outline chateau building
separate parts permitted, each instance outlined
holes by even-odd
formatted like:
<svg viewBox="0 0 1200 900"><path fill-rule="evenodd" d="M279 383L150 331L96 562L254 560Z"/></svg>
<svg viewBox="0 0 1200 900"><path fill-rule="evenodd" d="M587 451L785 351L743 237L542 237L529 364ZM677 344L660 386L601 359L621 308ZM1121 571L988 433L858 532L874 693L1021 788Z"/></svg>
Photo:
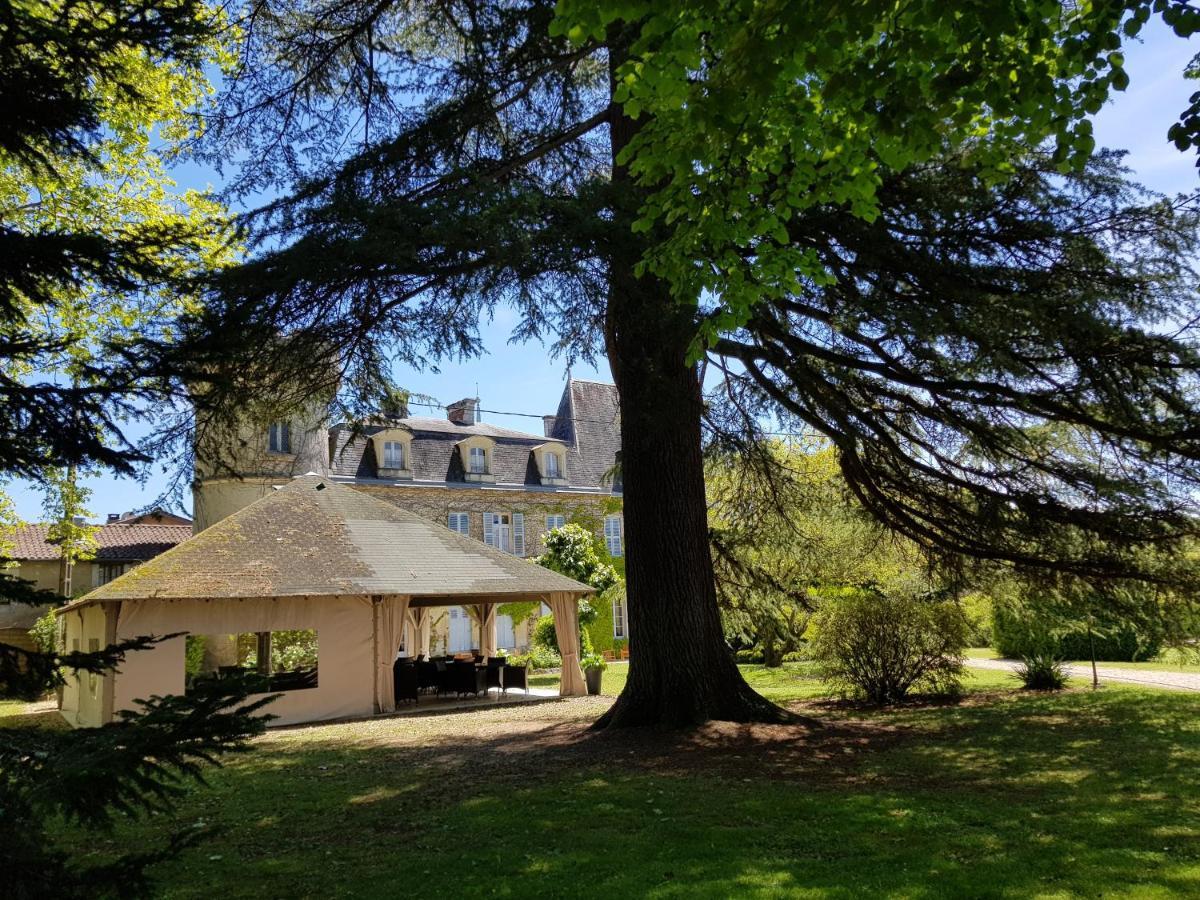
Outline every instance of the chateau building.
<svg viewBox="0 0 1200 900"><path fill-rule="evenodd" d="M619 458L620 426L616 388L610 384L569 378L555 414L543 416L541 435L499 427L483 421L477 398L463 399L449 406L445 417L399 415L356 427L343 423L329 424L321 412L256 427L242 425L234 435L211 436L198 446L194 500L195 529L198 533L300 475L313 473L347 485L518 557L533 557L544 551L543 536L550 530L573 521L595 531L615 557L623 554ZM434 646L454 651L479 645L467 610L451 607L434 628ZM527 624L498 616L498 646L511 649L528 646ZM625 609L613 609L614 638L625 639Z"/></svg>

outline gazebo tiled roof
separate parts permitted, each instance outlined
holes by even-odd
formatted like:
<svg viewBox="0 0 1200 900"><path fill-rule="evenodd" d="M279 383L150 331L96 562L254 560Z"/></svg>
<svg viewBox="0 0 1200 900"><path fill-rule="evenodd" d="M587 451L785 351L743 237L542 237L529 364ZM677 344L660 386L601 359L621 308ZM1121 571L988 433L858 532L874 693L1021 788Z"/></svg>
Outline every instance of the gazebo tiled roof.
<svg viewBox="0 0 1200 900"><path fill-rule="evenodd" d="M157 557L89 593L71 606L103 601L151 598L182 599L401 594L415 599L445 597L506 600L528 599L554 592L591 593L592 588L557 573L454 532L389 503L315 474L298 478Z"/></svg>

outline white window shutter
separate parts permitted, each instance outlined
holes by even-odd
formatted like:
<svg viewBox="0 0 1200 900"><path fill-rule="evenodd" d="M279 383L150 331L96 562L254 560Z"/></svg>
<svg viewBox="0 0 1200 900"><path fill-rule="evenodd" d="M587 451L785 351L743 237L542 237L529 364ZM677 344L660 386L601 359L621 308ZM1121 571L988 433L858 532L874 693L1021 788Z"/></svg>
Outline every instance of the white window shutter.
<svg viewBox="0 0 1200 900"><path fill-rule="evenodd" d="M523 513L513 513L512 516L514 554L523 557L525 556L525 542L524 519Z"/></svg>
<svg viewBox="0 0 1200 900"><path fill-rule="evenodd" d="M496 539L495 524L499 516L494 513L483 513L484 537L484 541L486 545L496 547Z"/></svg>

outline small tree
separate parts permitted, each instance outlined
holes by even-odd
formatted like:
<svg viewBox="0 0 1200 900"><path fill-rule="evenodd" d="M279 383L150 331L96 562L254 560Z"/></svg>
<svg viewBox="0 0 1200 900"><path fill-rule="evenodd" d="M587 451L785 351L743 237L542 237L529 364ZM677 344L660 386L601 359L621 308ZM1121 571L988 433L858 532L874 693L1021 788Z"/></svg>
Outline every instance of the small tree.
<svg viewBox="0 0 1200 900"><path fill-rule="evenodd" d="M815 636L812 642L812 654L825 681L874 703L885 704L902 701L915 686L939 693L957 692L963 670L963 654L970 626L960 606L952 600L929 594L885 593L873 587L853 589L826 600L814 617Z"/></svg>
<svg viewBox="0 0 1200 900"><path fill-rule="evenodd" d="M546 552L535 560L538 564L593 587L598 591L604 591L618 580L616 569L605 559L607 553L597 537L582 526L573 522L552 530L545 535Z"/></svg>

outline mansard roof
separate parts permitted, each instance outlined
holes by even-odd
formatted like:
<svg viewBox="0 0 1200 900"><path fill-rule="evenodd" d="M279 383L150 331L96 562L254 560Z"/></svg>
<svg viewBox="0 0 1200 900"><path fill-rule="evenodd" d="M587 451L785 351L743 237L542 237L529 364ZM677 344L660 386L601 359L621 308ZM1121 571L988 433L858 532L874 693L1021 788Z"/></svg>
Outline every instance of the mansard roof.
<svg viewBox="0 0 1200 900"><path fill-rule="evenodd" d="M542 483L533 450L549 442L561 442L565 448L567 488L620 492L620 482L611 478L620 446L620 422L616 388L611 384L570 379L565 387L551 435L537 435L484 423L463 426L445 419L430 417L407 417L365 427L357 433L347 425L335 425L330 431L330 473L338 478L377 479L378 467L371 435L396 427L413 433L408 464L415 482L466 482L465 473L456 444L471 435L493 438L492 471L498 484L536 486Z"/></svg>

